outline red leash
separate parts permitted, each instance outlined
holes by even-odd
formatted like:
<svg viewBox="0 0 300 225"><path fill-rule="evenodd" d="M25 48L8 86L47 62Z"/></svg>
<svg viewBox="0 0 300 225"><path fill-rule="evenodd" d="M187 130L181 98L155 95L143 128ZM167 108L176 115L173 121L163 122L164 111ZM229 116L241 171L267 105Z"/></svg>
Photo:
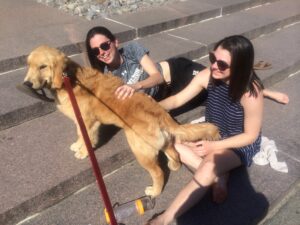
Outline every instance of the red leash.
<svg viewBox="0 0 300 225"><path fill-rule="evenodd" d="M74 94L72 88L71 81L70 83L70 79L67 75L63 75L64 84L69 95L70 100L72 104L73 108L76 118L81 130L89 155L90 160L92 164L93 169L102 197L105 206L112 225L118 225L116 221L112 206L105 186L97 160L93 149L85 126Z"/></svg>

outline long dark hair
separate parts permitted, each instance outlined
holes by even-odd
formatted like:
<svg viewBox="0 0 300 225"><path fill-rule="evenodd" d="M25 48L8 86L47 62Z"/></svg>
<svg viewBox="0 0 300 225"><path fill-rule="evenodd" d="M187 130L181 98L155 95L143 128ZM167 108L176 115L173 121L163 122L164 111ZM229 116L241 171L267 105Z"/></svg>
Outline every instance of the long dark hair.
<svg viewBox="0 0 300 225"><path fill-rule="evenodd" d="M102 72L104 72L105 63L104 63L97 59L97 56L94 55L91 50L90 41L96 34L98 34L106 36L112 42L116 40L115 36L111 33L111 31L104 27L100 26L96 26L96 27L91 28L88 32L86 36L85 42L88 58L92 67Z"/></svg>
<svg viewBox="0 0 300 225"><path fill-rule="evenodd" d="M233 101L239 101L245 92L250 91L250 96L252 95L256 97L258 96L257 89L260 91L264 89L264 87L260 79L255 72L253 68L254 58L254 49L251 41L243 36L239 35L234 35L225 38L221 40L215 45L214 50L220 47L230 52L231 58L231 69L229 89L229 94Z"/></svg>

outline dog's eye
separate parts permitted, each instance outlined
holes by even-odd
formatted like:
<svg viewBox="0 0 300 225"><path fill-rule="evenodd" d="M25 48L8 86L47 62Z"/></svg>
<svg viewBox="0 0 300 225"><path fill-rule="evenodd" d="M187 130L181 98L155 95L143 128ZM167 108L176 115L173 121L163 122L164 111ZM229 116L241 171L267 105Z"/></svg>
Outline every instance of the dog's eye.
<svg viewBox="0 0 300 225"><path fill-rule="evenodd" d="M47 67L46 65L42 65L38 68L41 70Z"/></svg>

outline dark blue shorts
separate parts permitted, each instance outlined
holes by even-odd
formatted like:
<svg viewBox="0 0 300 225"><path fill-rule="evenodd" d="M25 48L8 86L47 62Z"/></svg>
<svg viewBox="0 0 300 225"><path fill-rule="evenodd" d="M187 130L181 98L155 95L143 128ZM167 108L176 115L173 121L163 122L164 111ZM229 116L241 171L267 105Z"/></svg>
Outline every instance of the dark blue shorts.
<svg viewBox="0 0 300 225"><path fill-rule="evenodd" d="M261 134L254 143L250 145L240 148L232 150L240 157L242 164L248 167L250 167L252 163L254 155L258 152L259 152L260 148L261 140Z"/></svg>

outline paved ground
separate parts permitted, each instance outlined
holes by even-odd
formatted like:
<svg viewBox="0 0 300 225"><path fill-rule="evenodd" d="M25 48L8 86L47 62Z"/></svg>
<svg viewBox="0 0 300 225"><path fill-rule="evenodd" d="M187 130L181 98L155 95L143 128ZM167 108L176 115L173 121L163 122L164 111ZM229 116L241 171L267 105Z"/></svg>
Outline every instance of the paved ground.
<svg viewBox="0 0 300 225"><path fill-rule="evenodd" d="M236 169L231 175L229 183L229 198L223 205L216 205L211 202L210 194L194 208L175 223L179 225L200 225L205 224L218 225L261 224L265 225L286 224L281 221L288 217L288 225L297 225L299 220L299 202L295 196L299 196L299 179L300 159L298 151L299 140L296 133L279 138L284 125L296 130L300 123L295 121L299 114L299 100L298 83L300 79L300 73L277 84L275 89L286 90L291 99L291 104L285 107L266 99L265 120L264 134L270 138L275 139L279 151L277 155L279 161L286 161L290 173L281 173L271 169L269 165L259 166L254 165L247 170L243 169ZM19 224L20 225L57 224L100 224L105 224L103 214L103 206L101 202L97 185L93 183L46 210ZM112 202L126 202L144 195L143 190L150 182L147 173L140 168L138 164L134 161L106 176L105 180ZM155 208L142 217L133 216L126 220L126 224L142 224L155 213L164 210L185 182L186 183L193 176L183 167L179 172L168 173L168 181L162 195L157 198ZM287 112L291 112L289 116L286 116ZM278 122L272 124L274 120Z"/></svg>
<svg viewBox="0 0 300 225"><path fill-rule="evenodd" d="M299 204L300 200L300 186L298 181L298 184L292 187L291 189L282 201L273 211L269 213L269 214L261 224L266 225L282 225L280 224L292 225L299 224L300 218Z"/></svg>
<svg viewBox="0 0 300 225"><path fill-rule="evenodd" d="M91 21L75 17L32 1L0 0L0 104L0 172L0 224L72 224L104 224L102 213L103 208L88 160L75 160L68 147L76 137L73 124L59 113L55 111L54 105L31 98L16 91L15 85L21 83L26 72L25 62L26 56L35 47L41 44L47 44L61 49L72 58L82 64L87 64L83 42L86 31L97 24L109 27L123 43L134 38L150 49L152 58L156 61L179 55L207 64L206 54L217 40L231 34L242 34L252 39L256 53L256 60L264 59L272 63L272 69L258 72L266 86L280 90L289 94L291 101L286 107L266 99L263 133L268 137L274 139L279 150L277 155L279 160L287 162L289 169L287 174L274 171L268 166L263 167L254 165L248 170L235 170L230 181L230 197L224 205L218 206L212 204L209 196L192 210L177 221L177 224L259 224L299 224L299 170L300 164L299 145L299 88L300 52L299 30L300 12L299 0L266 1L268 0L190 0L142 12ZM143 195L143 190L149 183L149 177L135 162L126 142L124 135L111 127L105 127L102 131L101 148L97 149L96 154L107 184L112 201L124 202ZM163 210L182 186L192 175L183 168L177 173L170 173L164 192L157 200L156 208L140 218L130 218L127 224L140 224L154 213ZM200 116L204 110L202 106L175 117L182 122L187 122Z"/></svg>

